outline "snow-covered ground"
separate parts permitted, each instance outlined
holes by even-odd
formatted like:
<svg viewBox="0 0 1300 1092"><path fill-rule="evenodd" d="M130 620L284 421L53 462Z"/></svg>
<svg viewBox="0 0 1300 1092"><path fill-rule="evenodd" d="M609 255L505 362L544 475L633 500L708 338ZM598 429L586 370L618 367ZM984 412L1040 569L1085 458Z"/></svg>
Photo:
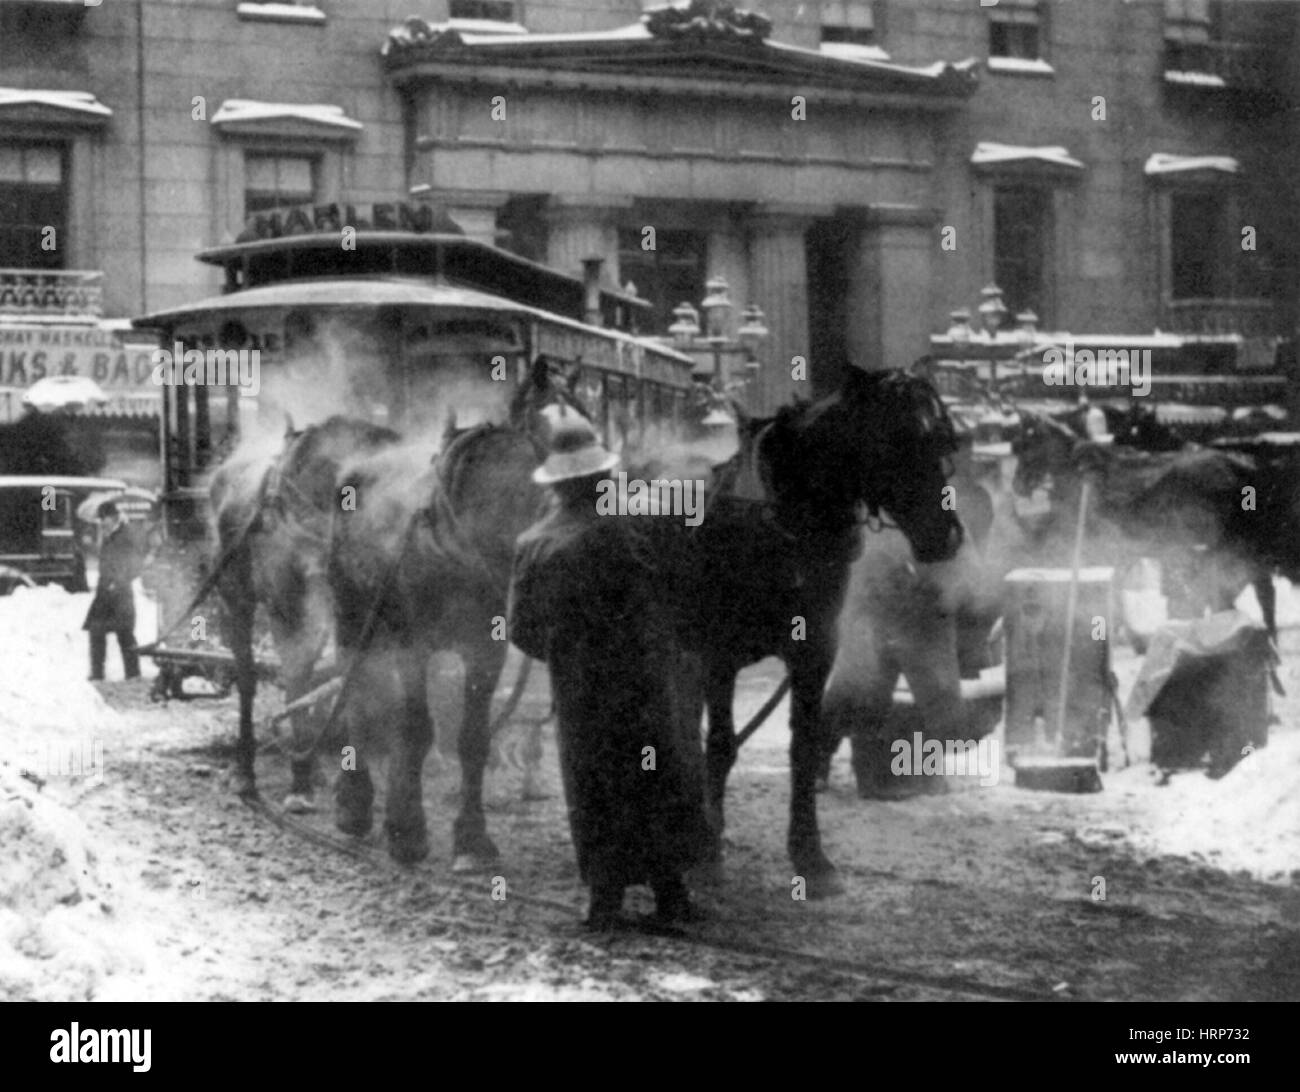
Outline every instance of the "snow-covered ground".
<svg viewBox="0 0 1300 1092"><path fill-rule="evenodd" d="M397 900L419 903L419 880L379 880L347 863L305 863L303 847L256 826L219 781L219 766L186 750L232 736L232 701L149 707L146 680L124 684L115 642L110 639L107 686L87 682L87 639L80 627L91 597L40 587L0 598L0 909L0 998L54 1000L236 996L298 997L345 996L670 996L701 980L686 955L671 969L636 963L635 986L606 977L601 949L585 946L582 965L565 970L571 944L538 927L497 939L453 935L431 950L418 907L382 934L374 924ZM719 899L720 913L754 931L807 928L798 939L834 954L847 945L878 945L889 958L912 960L913 932L887 910L892 898L958 931L936 939L926 958L942 968L978 920L985 952L1021 952L1023 929L1056 929L1077 899L1075 871L1115 873L1129 889L1116 897L1155 907L1175 904L1193 929L1228 914L1218 881L1171 883L1170 858L1179 877L1207 868L1266 882L1231 888L1232 928L1276 930L1279 913L1265 887L1295 883L1300 866L1300 595L1279 582L1284 687L1269 744L1218 781L1191 770L1160 786L1145 762L1104 774L1104 792L1078 797L1017 789L1009 770L994 787L902 803L866 804L852 794L843 752L820 807L828 840L851 883L850 895L789 922L754 907L758 879L782 879L789 709L781 707L743 749L729 789L733 870ZM527 807L511 802L498 786L491 819L516 861L527 860L554 897L581 904L548 745L549 803ZM1052 972L1085 979L1094 960L1086 915L1050 945ZM779 670L769 662L743 674L736 715L742 723L770 692ZM1099 978L1089 989L1103 996L1162 996L1136 970L1130 979ZM732 969L737 997L761 980L758 995L784 996L779 980ZM1114 651L1124 698L1141 661L1122 646ZM154 605L138 596L140 642L154 634ZM146 778L113 776L127 763L149 764ZM329 952L364 942L365 953L334 962ZM1133 725L1134 756L1145 756L1144 724ZM454 787L454 770L438 779L431 801ZM1002 955L1002 969L1031 974L1017 957ZM282 775L279 755L262 759L265 775ZM495 949L532 953L496 964ZM535 704L545 702L545 680L535 680ZM194 874L212 888L190 892ZM440 837L450 817L443 811L435 821Z"/></svg>

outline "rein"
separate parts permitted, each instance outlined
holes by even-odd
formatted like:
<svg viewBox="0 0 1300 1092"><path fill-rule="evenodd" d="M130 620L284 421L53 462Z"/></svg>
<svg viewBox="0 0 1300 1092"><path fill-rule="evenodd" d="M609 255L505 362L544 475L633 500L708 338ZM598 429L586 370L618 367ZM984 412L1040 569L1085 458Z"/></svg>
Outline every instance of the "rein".
<svg viewBox="0 0 1300 1092"><path fill-rule="evenodd" d="M388 595L402 561L407 557L420 516L418 509L409 519L398 550L388 565L375 596L371 603L353 656L343 677L329 716L314 733L308 745L301 749L289 748L289 755L292 760L301 761L311 757L322 739L333 731L357 676L357 672L377 628L381 606Z"/></svg>
<svg viewBox="0 0 1300 1092"><path fill-rule="evenodd" d="M295 530L300 529L317 542L329 542L329 514L312 501L302 490L293 479L285 476L277 463L270 468L267 475L267 486L263 493L263 502L279 510L287 521L297 525Z"/></svg>

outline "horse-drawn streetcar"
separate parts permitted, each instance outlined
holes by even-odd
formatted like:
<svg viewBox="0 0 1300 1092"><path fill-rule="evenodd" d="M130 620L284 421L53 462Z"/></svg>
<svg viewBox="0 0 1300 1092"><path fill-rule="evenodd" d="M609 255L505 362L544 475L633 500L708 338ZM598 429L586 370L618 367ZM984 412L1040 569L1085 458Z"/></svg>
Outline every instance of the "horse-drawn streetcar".
<svg viewBox="0 0 1300 1092"><path fill-rule="evenodd" d="M587 263L585 278L569 276L464 235L453 222L425 205L328 206L257 216L237 242L199 253L198 259L223 270L224 294L139 318L133 325L158 331L160 350L154 377L163 390L163 518L167 547L151 578L160 602L159 642L145 650L161 665L157 694L178 694L184 674L201 673L228 683L232 659L221 643L221 608L214 598L199 612L192 599L209 577L214 553L208 494L214 469L234 454L268 456L283 446L286 428L341 413L410 435L504 418L509 404L539 364L562 374L613 450L638 443L645 431L683 420L692 394L692 359L634 331L646 303L600 285L598 263ZM259 655L260 671L273 675L277 662L269 649Z"/></svg>

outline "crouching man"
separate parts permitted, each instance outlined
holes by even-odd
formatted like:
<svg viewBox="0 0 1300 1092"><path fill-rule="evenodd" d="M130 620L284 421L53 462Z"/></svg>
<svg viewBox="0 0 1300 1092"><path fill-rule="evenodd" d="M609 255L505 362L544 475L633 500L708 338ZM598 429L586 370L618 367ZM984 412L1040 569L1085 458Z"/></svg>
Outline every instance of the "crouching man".
<svg viewBox="0 0 1300 1092"><path fill-rule="evenodd" d="M533 478L554 490L552 512L520 537L516 551L508 608L510 637L522 651L548 664L559 725L559 755L571 830L582 880L590 887L589 927L603 930L623 924L622 905L626 887L648 883L655 895L657 920L665 924L695 917L683 876L690 867L706 859L709 844L699 726L699 669L695 660L681 650L663 592L637 543L651 517L598 515L599 488L618 458L604 449L585 420L561 416L553 428L550 454Z"/></svg>

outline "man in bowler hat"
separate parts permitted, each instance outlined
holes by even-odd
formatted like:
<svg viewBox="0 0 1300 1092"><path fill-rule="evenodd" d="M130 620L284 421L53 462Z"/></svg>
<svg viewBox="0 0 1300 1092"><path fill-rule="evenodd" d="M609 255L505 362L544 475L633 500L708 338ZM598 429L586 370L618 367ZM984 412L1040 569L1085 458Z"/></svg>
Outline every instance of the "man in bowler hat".
<svg viewBox="0 0 1300 1092"><path fill-rule="evenodd" d="M98 587L83 626L90 633L91 681L103 681L108 633L115 633L120 650L126 679L134 679L140 676L139 659L134 635L135 613L132 583L141 572L142 562L140 552L130 529L115 503L110 500L102 503L96 511L101 524Z"/></svg>

